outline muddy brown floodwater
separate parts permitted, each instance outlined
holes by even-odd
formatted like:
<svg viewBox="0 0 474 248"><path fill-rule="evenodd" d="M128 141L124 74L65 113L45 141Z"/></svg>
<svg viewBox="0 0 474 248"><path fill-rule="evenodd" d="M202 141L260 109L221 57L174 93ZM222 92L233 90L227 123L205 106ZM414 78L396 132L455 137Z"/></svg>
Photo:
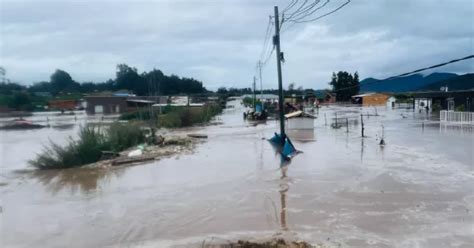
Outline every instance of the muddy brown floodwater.
<svg viewBox="0 0 474 248"><path fill-rule="evenodd" d="M386 110L383 106L378 109L379 116L371 116L365 119L367 138L360 138L360 112L374 114L374 108L323 107L320 111L314 130L294 133L293 143L302 152L288 164L282 164L279 156L267 141L277 129L276 121L269 121L265 124L251 125L242 120L242 109L238 103L232 102L235 107L227 110L218 119L223 124L179 130L171 133L200 133L208 135L208 140L197 145L193 152L141 165L108 170L74 169L59 171L33 171L26 163L50 139L60 143L77 132L79 124L73 121L68 128L48 128L31 131L0 131L1 144L0 213L0 247L200 247L204 244L222 244L243 240L285 239L300 240L325 247L471 247L474 242L474 212L473 128L469 126L451 126L431 121L436 118L405 110ZM349 133L345 126L338 129L331 128L335 111L339 118L349 117ZM380 147L377 140L382 134L382 123L387 146Z"/></svg>

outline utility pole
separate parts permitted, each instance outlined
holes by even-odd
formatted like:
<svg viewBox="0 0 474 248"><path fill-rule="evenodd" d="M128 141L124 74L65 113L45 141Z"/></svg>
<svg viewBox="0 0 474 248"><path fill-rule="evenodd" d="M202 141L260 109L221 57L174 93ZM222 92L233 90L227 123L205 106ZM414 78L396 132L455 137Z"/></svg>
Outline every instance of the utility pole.
<svg viewBox="0 0 474 248"><path fill-rule="evenodd" d="M254 75L253 80L253 104L254 114L256 111L256 92L255 94L256 86L256 78Z"/></svg>
<svg viewBox="0 0 474 248"><path fill-rule="evenodd" d="M275 35L273 39L274 44L276 47L277 73L278 71L278 84L279 90L278 88L279 100L279 108L280 130L280 134L283 142L284 142L286 138L284 122L284 100L283 95L282 78L281 63L282 55L280 49L280 28L279 15L278 6L274 6L275 28Z"/></svg>
<svg viewBox="0 0 474 248"><path fill-rule="evenodd" d="M262 105L262 110L264 109L263 98L263 91L262 74L262 65L263 65L261 61L259 59L258 63L259 73L260 89L261 99L262 97L261 101Z"/></svg>

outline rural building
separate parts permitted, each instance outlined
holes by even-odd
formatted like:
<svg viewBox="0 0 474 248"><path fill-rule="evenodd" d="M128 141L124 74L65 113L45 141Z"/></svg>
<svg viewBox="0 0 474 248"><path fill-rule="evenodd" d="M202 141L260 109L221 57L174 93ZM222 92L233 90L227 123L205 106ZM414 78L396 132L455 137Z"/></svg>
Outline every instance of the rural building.
<svg viewBox="0 0 474 248"><path fill-rule="evenodd" d="M127 97L123 96L85 96L86 106L86 113L91 115L98 114L118 114L128 112Z"/></svg>
<svg viewBox="0 0 474 248"><path fill-rule="evenodd" d="M307 129L314 129L314 120L316 117L303 111L299 110L291 113L289 113L285 115L285 119L287 123L287 129L294 129L298 130Z"/></svg>
<svg viewBox="0 0 474 248"><path fill-rule="evenodd" d="M386 105L389 100L391 96L387 94L377 93L366 93L364 94L356 95L352 96L352 103L356 104L360 104L364 106L369 106Z"/></svg>
<svg viewBox="0 0 474 248"><path fill-rule="evenodd" d="M414 103L414 107L415 109L419 108L420 109L428 105L429 110L434 108L438 108L441 110L446 110L453 111L459 109L470 112L474 111L474 90L461 90L459 91L447 91L449 92L441 91L417 92L413 93Z"/></svg>
<svg viewBox="0 0 474 248"><path fill-rule="evenodd" d="M140 108L146 107L155 104L165 104L169 103L169 96L140 96L128 95L124 94L122 95L93 95L84 97L86 104L86 113L90 115L99 114L120 114L135 111Z"/></svg>
<svg viewBox="0 0 474 248"><path fill-rule="evenodd" d="M326 91L324 91L319 90L315 92L315 96L319 104L332 104L336 103L336 94L325 90Z"/></svg>
<svg viewBox="0 0 474 248"><path fill-rule="evenodd" d="M273 103L278 102L278 95L272 94L256 94L255 96L257 100L259 100L263 102L268 102ZM242 98L253 98L253 95L252 95L246 94L248 95L243 95Z"/></svg>
<svg viewBox="0 0 474 248"><path fill-rule="evenodd" d="M78 103L76 100L52 100L48 102L48 108L51 110L73 110L77 108L79 104Z"/></svg>

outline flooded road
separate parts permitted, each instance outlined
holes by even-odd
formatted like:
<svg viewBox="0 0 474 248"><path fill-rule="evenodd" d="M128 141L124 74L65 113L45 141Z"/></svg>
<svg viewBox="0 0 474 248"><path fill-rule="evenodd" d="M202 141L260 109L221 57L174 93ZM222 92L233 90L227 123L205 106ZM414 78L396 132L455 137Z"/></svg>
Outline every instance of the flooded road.
<svg viewBox="0 0 474 248"><path fill-rule="evenodd" d="M360 138L360 112L374 114L373 108L357 108L325 107L321 109L313 131L294 133L293 142L298 150L304 151L287 164L281 164L280 157L266 140L278 129L275 120L257 126L243 122L240 104L233 102L236 107L227 109L217 120L223 124L175 131L182 133L190 132L208 134L208 140L198 145L192 154L184 154L143 165L102 170L75 169L59 171L34 171L26 164L48 139L61 143L78 131L78 123L67 129L49 128L31 131L0 132L1 150L0 204L3 208L0 215L1 247L201 247L203 242L216 243L245 238L290 237L330 247L470 247L474 240L474 174L473 165L474 135L473 128L468 126L448 126L431 121L425 116L408 111L378 109L379 116L364 117L366 138ZM345 126L338 129L331 128L335 111L343 122L346 115L349 119L349 133ZM377 140L382 134L382 124L387 145L380 148Z"/></svg>

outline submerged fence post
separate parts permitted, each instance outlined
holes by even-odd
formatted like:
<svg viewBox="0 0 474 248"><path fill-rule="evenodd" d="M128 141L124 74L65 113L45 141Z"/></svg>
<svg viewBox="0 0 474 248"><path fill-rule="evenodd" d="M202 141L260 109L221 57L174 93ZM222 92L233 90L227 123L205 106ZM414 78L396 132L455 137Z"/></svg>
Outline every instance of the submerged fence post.
<svg viewBox="0 0 474 248"><path fill-rule="evenodd" d="M349 130L349 122L347 117L346 119L346 131L348 134Z"/></svg>
<svg viewBox="0 0 474 248"><path fill-rule="evenodd" d="M326 113L324 113L325 122L325 126L327 126L327 122Z"/></svg>
<svg viewBox="0 0 474 248"><path fill-rule="evenodd" d="M364 128L365 129L364 127L363 114L361 114L361 133L362 137L366 137L364 135L364 130L365 132Z"/></svg>

